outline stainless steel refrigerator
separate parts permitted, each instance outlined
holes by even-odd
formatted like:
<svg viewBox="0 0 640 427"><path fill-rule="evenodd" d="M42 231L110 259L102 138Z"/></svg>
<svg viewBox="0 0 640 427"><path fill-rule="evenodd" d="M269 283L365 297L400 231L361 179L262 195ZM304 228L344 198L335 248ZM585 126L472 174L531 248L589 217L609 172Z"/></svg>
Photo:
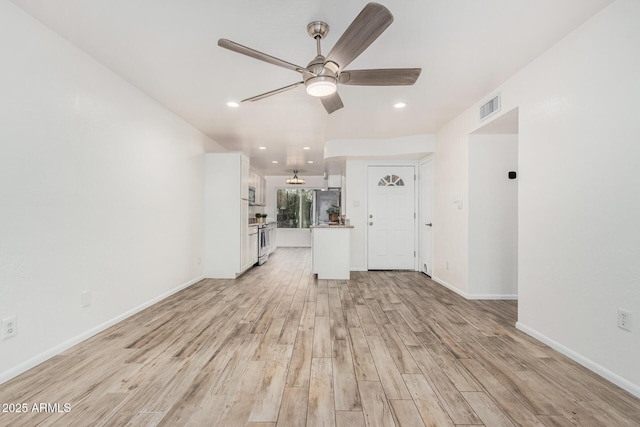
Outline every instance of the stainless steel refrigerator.
<svg viewBox="0 0 640 427"><path fill-rule="evenodd" d="M326 210L333 205L337 206L341 206L341 193L339 189L334 189L332 190L314 190L312 214L313 214L313 224L320 224L329 223L329 216Z"/></svg>

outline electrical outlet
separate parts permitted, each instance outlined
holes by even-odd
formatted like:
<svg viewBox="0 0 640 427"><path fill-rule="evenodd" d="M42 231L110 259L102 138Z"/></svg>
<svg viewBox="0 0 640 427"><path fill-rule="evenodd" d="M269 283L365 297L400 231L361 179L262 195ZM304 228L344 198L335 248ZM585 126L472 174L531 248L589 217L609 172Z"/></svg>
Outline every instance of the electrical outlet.
<svg viewBox="0 0 640 427"><path fill-rule="evenodd" d="M625 330L630 331L631 331L632 327L632 315L630 311L622 309L618 309L618 327Z"/></svg>
<svg viewBox="0 0 640 427"><path fill-rule="evenodd" d="M17 334L17 323L16 316L11 316L2 320L2 340L7 339L12 337Z"/></svg>

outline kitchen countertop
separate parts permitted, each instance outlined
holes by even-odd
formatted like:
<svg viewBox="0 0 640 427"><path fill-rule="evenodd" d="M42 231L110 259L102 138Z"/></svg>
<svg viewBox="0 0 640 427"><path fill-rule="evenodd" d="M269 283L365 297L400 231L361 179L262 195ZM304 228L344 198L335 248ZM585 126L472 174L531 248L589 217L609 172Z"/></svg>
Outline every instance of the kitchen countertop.
<svg viewBox="0 0 640 427"><path fill-rule="evenodd" d="M250 226L254 225L267 224L276 223L276 220L274 219L268 219L265 221L258 222L256 221L252 221L250 220L249 224Z"/></svg>
<svg viewBox="0 0 640 427"><path fill-rule="evenodd" d="M310 226L311 229L315 228L324 229L329 228L333 229L346 228L354 228L354 226L350 225L336 225L324 224L320 224L318 225L314 225Z"/></svg>

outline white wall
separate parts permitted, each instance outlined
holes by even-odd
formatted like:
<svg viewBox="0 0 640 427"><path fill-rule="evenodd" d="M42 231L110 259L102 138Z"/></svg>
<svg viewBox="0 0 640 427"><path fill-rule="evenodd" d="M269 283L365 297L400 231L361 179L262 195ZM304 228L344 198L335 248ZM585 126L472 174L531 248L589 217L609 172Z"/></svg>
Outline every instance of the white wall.
<svg viewBox="0 0 640 427"><path fill-rule="evenodd" d="M640 327L630 333L616 328L617 309L622 306L640 316L640 222L638 160L640 156L640 123L638 116L640 61L640 1L622 0L613 4L525 70L522 76L521 110L520 163L520 240L520 326L558 343L585 360L613 373L621 383L640 397Z"/></svg>
<svg viewBox="0 0 640 427"><path fill-rule="evenodd" d="M353 160L379 157L387 159L392 158L409 158L414 157L418 153L425 154L435 151L437 145L435 135L431 134L420 134L410 136L380 139L338 139L326 141L324 151L324 158L328 159L336 157L343 157Z"/></svg>
<svg viewBox="0 0 640 427"><path fill-rule="evenodd" d="M502 112L519 108L518 247L519 327L640 397L640 373L637 362L640 358L640 327L629 333L616 327L616 311L621 306L640 316L640 239L640 200L637 196L640 185L637 166L640 155L640 122L637 118L640 68L640 25L640 1L618 0L554 46L496 90L502 94ZM478 108L495 91L448 124L438 134L438 151L436 155L436 209L440 227L435 235L436 274L461 291L468 291L468 217L453 209L451 194L458 191L466 203L468 172L468 135L479 127ZM453 270L443 270L443 259L454 259Z"/></svg>
<svg viewBox="0 0 640 427"><path fill-rule="evenodd" d="M276 209L276 193L278 188L315 188L319 189L326 188L327 184L323 176L307 176L299 175L306 180L304 185L294 185L286 184L286 179L291 178L292 174L287 176L265 176L266 182L266 205L263 211L268 214L268 218L276 220L277 216ZM288 229L280 228L276 230L276 247L311 247L311 236L310 229Z"/></svg>
<svg viewBox="0 0 640 427"><path fill-rule="evenodd" d="M350 253L351 271L367 271L367 206L367 162L360 160L347 160L346 165L345 207L345 215L350 219L350 224L354 227L351 232L351 244Z"/></svg>
<svg viewBox="0 0 640 427"><path fill-rule="evenodd" d="M433 272L432 278L440 283L466 295L468 291L468 212L467 208L468 180L468 159L467 155L468 133L475 123L476 114L463 114L447 124L437 132L437 152L434 157L434 216L433 237L434 241Z"/></svg>
<svg viewBox="0 0 640 427"><path fill-rule="evenodd" d="M205 136L5 0L0 0L0 24L4 41L0 46L2 69L0 76L0 237L0 318L17 315L17 336L0 342L0 382L16 375L149 304L202 277L203 194L202 155ZM91 291L91 306L82 308L80 297L82 291Z"/></svg>
<svg viewBox="0 0 640 427"><path fill-rule="evenodd" d="M518 183L517 179L508 179L508 171L517 171L518 153L518 135L470 135L469 140L469 276L469 294L476 298L517 298L517 281L518 207L517 203Z"/></svg>

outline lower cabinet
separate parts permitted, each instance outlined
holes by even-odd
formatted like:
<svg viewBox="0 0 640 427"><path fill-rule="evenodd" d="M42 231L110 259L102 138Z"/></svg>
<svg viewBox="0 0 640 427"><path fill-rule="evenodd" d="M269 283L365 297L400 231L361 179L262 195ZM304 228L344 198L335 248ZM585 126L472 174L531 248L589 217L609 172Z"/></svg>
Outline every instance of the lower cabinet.
<svg viewBox="0 0 640 427"><path fill-rule="evenodd" d="M353 227L337 226L328 227L320 226L312 226L312 273L317 274L318 279L325 279L350 280L350 232Z"/></svg>
<svg viewBox="0 0 640 427"><path fill-rule="evenodd" d="M257 226L255 235L251 236L250 246L251 266L255 265L258 261L259 249L259 234L257 231Z"/></svg>

